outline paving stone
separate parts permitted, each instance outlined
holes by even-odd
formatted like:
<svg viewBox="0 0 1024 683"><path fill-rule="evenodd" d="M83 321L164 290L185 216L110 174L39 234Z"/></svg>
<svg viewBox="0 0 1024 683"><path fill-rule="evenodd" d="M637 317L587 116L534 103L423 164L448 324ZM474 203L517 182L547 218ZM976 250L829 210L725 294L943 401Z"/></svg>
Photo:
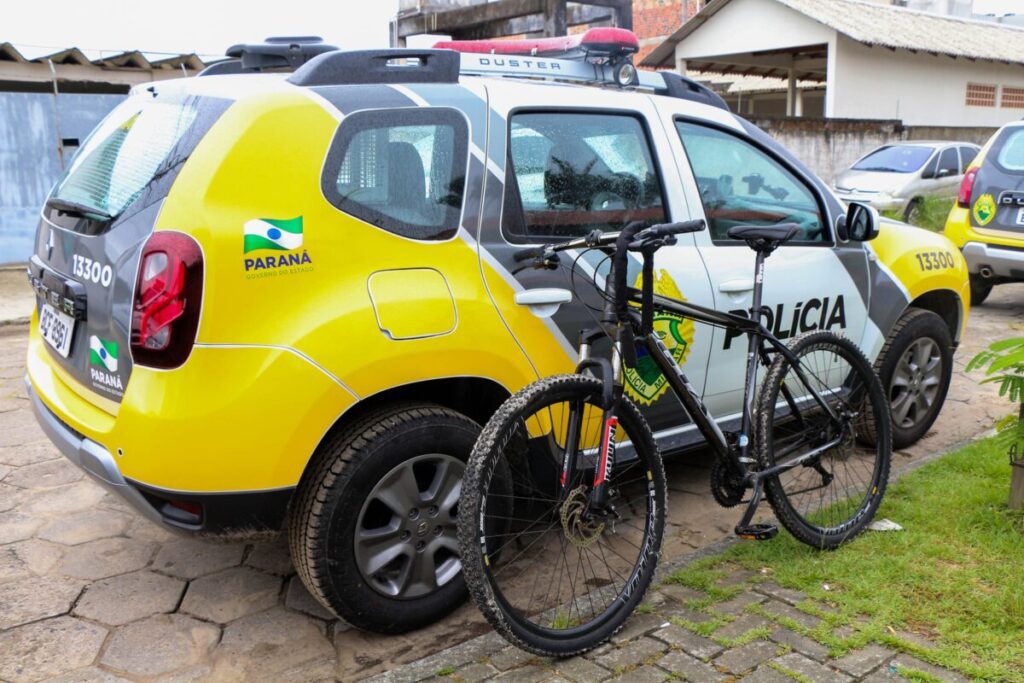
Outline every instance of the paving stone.
<svg viewBox="0 0 1024 683"><path fill-rule="evenodd" d="M126 538L107 538L69 547L57 568L60 573L77 578L97 580L142 569L148 565L154 550L153 544Z"/></svg>
<svg viewBox="0 0 1024 683"><path fill-rule="evenodd" d="M641 664L652 658L656 658L667 649L666 645L660 641L646 637L637 640L599 656L596 661L599 665L613 672Z"/></svg>
<svg viewBox="0 0 1024 683"><path fill-rule="evenodd" d="M757 574L753 571L741 568L736 568L716 582L718 586L725 588L740 586L744 586L750 582Z"/></svg>
<svg viewBox="0 0 1024 683"><path fill-rule="evenodd" d="M155 543L161 546L181 538L163 527L140 515L139 513L132 511L130 515L130 522L128 528L124 534L130 538Z"/></svg>
<svg viewBox="0 0 1024 683"><path fill-rule="evenodd" d="M49 440L44 438L33 442L16 446L8 446L0 447L0 463L14 467L22 467L63 457Z"/></svg>
<svg viewBox="0 0 1024 683"><path fill-rule="evenodd" d="M773 632L769 637L774 642L787 645L797 652L805 655L819 662L824 662L828 657L829 649L825 646L803 635L797 633L787 628L780 627Z"/></svg>
<svg viewBox="0 0 1024 683"><path fill-rule="evenodd" d="M284 533L279 538L273 541L258 543L254 545L245 561L246 565L255 567L269 573L285 576L295 572L288 547L287 539Z"/></svg>
<svg viewBox="0 0 1024 683"><path fill-rule="evenodd" d="M493 679L498 680L514 681L517 683L533 683L545 680L551 675L548 669L535 665L525 667L506 672Z"/></svg>
<svg viewBox="0 0 1024 683"><path fill-rule="evenodd" d="M843 683L854 679L798 653L792 652L773 660L779 665L789 671L799 674L806 682L815 683Z"/></svg>
<svg viewBox="0 0 1024 683"><path fill-rule="evenodd" d="M559 661L555 664L556 672L568 680L578 683L586 683L603 681L610 677L611 673L597 664L582 657L576 657Z"/></svg>
<svg viewBox="0 0 1024 683"><path fill-rule="evenodd" d="M212 668L208 665L198 665L174 673L159 677L155 679L156 683L194 683L211 680Z"/></svg>
<svg viewBox="0 0 1024 683"><path fill-rule="evenodd" d="M277 604L282 579L245 567L235 567L191 581L181 607L181 611L218 623L227 623L247 615L267 609Z"/></svg>
<svg viewBox="0 0 1024 683"><path fill-rule="evenodd" d="M0 464L0 482L10 473L12 468L6 465Z"/></svg>
<svg viewBox="0 0 1024 683"><path fill-rule="evenodd" d="M27 499L22 508L26 514L58 517L95 508L104 497L105 491L96 483L87 479L70 485L35 492Z"/></svg>
<svg viewBox="0 0 1024 683"><path fill-rule="evenodd" d="M775 656L779 646L771 641L756 640L743 646L727 650L713 661L716 666L734 674L740 674L751 670Z"/></svg>
<svg viewBox="0 0 1024 683"><path fill-rule="evenodd" d="M484 663L476 663L458 669L454 675L460 681L467 683L475 683L486 680L495 676L500 672L491 665Z"/></svg>
<svg viewBox="0 0 1024 683"><path fill-rule="evenodd" d="M114 633L102 657L101 664L130 676L151 677L168 673L203 662L219 638L220 632L217 627L180 614L155 616L120 627Z"/></svg>
<svg viewBox="0 0 1024 683"><path fill-rule="evenodd" d="M893 660L892 665L898 670L910 669L927 673L942 681L946 681L950 683L966 683L968 679L959 673L925 662L915 657L903 654L900 654Z"/></svg>
<svg viewBox="0 0 1024 683"><path fill-rule="evenodd" d="M96 509L78 513L51 521L39 530L36 535L39 538L67 545L75 545L91 541L120 535L127 529L130 518L121 513L100 509Z"/></svg>
<svg viewBox="0 0 1024 683"><path fill-rule="evenodd" d="M664 626L666 622L664 617L649 614L645 615L640 615L634 614L627 622L624 628L611 639L612 644L621 644L635 639Z"/></svg>
<svg viewBox="0 0 1024 683"><path fill-rule="evenodd" d="M751 614L744 614L728 624L720 628L713 633L717 637L730 639L737 639L752 630L774 626L770 622L759 616Z"/></svg>
<svg viewBox="0 0 1024 683"><path fill-rule="evenodd" d="M667 596L680 603L685 604L690 601L698 601L707 598L707 594L701 591L677 584L666 584L658 589L659 593Z"/></svg>
<svg viewBox="0 0 1024 683"><path fill-rule="evenodd" d="M0 584L0 630L50 617L67 613L82 590L83 583L76 581L53 577L40 577Z"/></svg>
<svg viewBox="0 0 1024 683"><path fill-rule="evenodd" d="M758 604L764 602L767 598L757 593L749 591L745 591L730 600L712 605L711 609L715 612L726 615L737 615L743 613L749 605Z"/></svg>
<svg viewBox="0 0 1024 683"><path fill-rule="evenodd" d="M41 525L42 520L17 512L0 513L0 545L16 542L30 538Z"/></svg>
<svg viewBox="0 0 1024 683"><path fill-rule="evenodd" d="M239 566L246 546L240 543L217 543L191 539L175 539L163 545L153 562L153 569L181 578L193 579L231 567Z"/></svg>
<svg viewBox="0 0 1024 683"><path fill-rule="evenodd" d="M652 637L662 640L674 648L678 648L703 660L708 660L721 652L724 648L713 640L704 637L676 625L671 625L653 633Z"/></svg>
<svg viewBox="0 0 1024 683"><path fill-rule="evenodd" d="M129 680L107 671L101 669L97 667L90 666L67 673L62 675L47 679L45 683L132 683Z"/></svg>
<svg viewBox="0 0 1024 683"><path fill-rule="evenodd" d="M895 636L901 640L923 649L933 649L937 646L931 640L919 634L903 630L895 631Z"/></svg>
<svg viewBox="0 0 1024 683"><path fill-rule="evenodd" d="M669 617L673 617L685 621L696 624L702 624L714 620L714 616L705 612L695 610L685 607L681 607L666 610L665 615Z"/></svg>
<svg viewBox="0 0 1024 683"><path fill-rule="evenodd" d="M536 655L512 646L510 646L491 656L489 660L492 665L500 671L505 671L522 666L536 658Z"/></svg>
<svg viewBox="0 0 1024 683"><path fill-rule="evenodd" d="M887 666L883 666L867 676L863 678L859 679L860 683L892 683L896 682L903 683L907 680L893 669Z"/></svg>
<svg viewBox="0 0 1024 683"><path fill-rule="evenodd" d="M311 674L310 667L318 670L326 664L332 673L336 656L335 649L313 620L277 607L269 610L242 618L226 627L220 646L215 654L213 680L237 678L244 679L280 680L291 677L290 671Z"/></svg>
<svg viewBox="0 0 1024 683"><path fill-rule="evenodd" d="M681 651L673 651L662 657L658 663L659 667L688 681L699 682L724 680L726 677L711 666Z"/></svg>
<svg viewBox="0 0 1024 683"><path fill-rule="evenodd" d="M24 563L27 568L35 574L40 575L49 573L63 556L65 548L62 546L33 538L7 546L6 547L13 549L18 558Z"/></svg>
<svg viewBox="0 0 1024 683"><path fill-rule="evenodd" d="M45 489L61 486L82 480L85 476L84 472L64 458L34 464L22 466L5 478L3 483L26 489Z"/></svg>
<svg viewBox="0 0 1024 683"><path fill-rule="evenodd" d="M19 488L0 483L0 513L6 512L20 507L22 503L27 497L27 492Z"/></svg>
<svg viewBox="0 0 1024 683"><path fill-rule="evenodd" d="M335 615L316 600L309 592L298 576L293 576L289 581L286 593L285 605L289 608L323 620L332 621L338 619Z"/></svg>
<svg viewBox="0 0 1024 683"><path fill-rule="evenodd" d="M754 590L792 605L798 604L807 598L806 594L802 592L781 587L773 581L767 581L755 586Z"/></svg>
<svg viewBox="0 0 1024 683"><path fill-rule="evenodd" d="M106 629L84 621L68 617L59 617L22 626L0 633L0 680L17 683L61 675L87 666L93 662L107 635Z"/></svg>
<svg viewBox="0 0 1024 683"><path fill-rule="evenodd" d="M854 676L863 676L879 666L891 660L897 654L886 648L876 644L870 644L863 648L851 652L831 663L836 667Z"/></svg>
<svg viewBox="0 0 1024 683"><path fill-rule="evenodd" d="M22 411L11 411L0 414L0 447L16 447L35 442L45 438L45 435L33 418L26 419Z"/></svg>
<svg viewBox="0 0 1024 683"><path fill-rule="evenodd" d="M89 585L75 607L73 614L114 626L126 624L144 617L175 611L185 587L186 582L149 571L141 571L111 578Z"/></svg>
<svg viewBox="0 0 1024 683"><path fill-rule="evenodd" d="M0 583L3 583L30 577L32 574L26 563L17 555L15 544L9 544L4 546L0 546Z"/></svg>
<svg viewBox="0 0 1024 683"><path fill-rule="evenodd" d="M623 674L616 679L624 683L662 683L666 678L664 671L651 665L644 665Z"/></svg>
<svg viewBox="0 0 1024 683"><path fill-rule="evenodd" d="M768 665L763 665L750 674L743 678L744 683L794 683L795 680Z"/></svg>
<svg viewBox="0 0 1024 683"><path fill-rule="evenodd" d="M810 630L815 628L821 621L820 617L807 614L789 604L772 600L762 604L761 609L765 612L775 617L790 620Z"/></svg>

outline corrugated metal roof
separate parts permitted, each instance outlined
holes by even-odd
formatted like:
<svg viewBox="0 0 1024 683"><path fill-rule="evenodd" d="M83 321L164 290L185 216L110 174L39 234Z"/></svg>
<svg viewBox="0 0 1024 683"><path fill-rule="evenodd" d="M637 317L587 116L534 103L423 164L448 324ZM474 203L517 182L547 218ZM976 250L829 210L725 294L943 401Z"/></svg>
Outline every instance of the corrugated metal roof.
<svg viewBox="0 0 1024 683"><path fill-rule="evenodd" d="M153 53L135 50L117 53L95 51L71 47L55 51L51 48L45 49L46 54L40 54L40 50L25 49L19 50L13 43L4 42L0 44L0 62L9 61L24 63L44 63L50 59L56 64L67 64L90 65L101 67L136 70L171 69L180 70L183 64L187 69L198 71L203 69L206 65L203 59L195 53L172 54L164 53ZM98 56L91 59L86 55L90 52Z"/></svg>
<svg viewBox="0 0 1024 683"><path fill-rule="evenodd" d="M1024 63L1024 29L996 23L935 14L858 0L763 0L780 3L862 44L955 57L1010 63ZM675 46L731 0L713 0L643 60L645 66L661 66L671 62Z"/></svg>

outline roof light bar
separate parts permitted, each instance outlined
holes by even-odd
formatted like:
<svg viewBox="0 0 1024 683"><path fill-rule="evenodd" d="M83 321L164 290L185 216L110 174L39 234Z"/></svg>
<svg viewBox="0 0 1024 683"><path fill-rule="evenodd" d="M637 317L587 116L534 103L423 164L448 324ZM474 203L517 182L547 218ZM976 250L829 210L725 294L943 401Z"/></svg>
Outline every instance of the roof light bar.
<svg viewBox="0 0 1024 683"><path fill-rule="evenodd" d="M495 55L540 56L564 59L581 59L593 64L615 63L639 51L639 40L632 31L618 28L592 28L582 34L551 38L515 40L489 40L443 41L437 43L433 46L438 49L449 49L464 53L490 54Z"/></svg>

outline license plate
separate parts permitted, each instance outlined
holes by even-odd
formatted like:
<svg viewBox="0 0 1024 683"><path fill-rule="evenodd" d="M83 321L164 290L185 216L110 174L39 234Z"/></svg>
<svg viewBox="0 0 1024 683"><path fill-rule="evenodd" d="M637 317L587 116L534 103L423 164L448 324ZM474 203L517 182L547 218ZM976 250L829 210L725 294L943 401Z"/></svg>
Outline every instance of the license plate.
<svg viewBox="0 0 1024 683"><path fill-rule="evenodd" d="M39 330L45 341L63 357L68 358L75 324L74 318L65 314L48 304L43 304L40 314Z"/></svg>
<svg viewBox="0 0 1024 683"><path fill-rule="evenodd" d="M1017 210L1016 221L1016 225L1024 225L1024 208L1022 208Z"/></svg>

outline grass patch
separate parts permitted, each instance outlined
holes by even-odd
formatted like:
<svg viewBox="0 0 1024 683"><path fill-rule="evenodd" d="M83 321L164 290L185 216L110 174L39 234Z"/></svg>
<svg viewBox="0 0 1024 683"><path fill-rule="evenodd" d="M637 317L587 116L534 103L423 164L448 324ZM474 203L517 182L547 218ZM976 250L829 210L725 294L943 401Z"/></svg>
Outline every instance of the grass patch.
<svg viewBox="0 0 1024 683"><path fill-rule="evenodd" d="M845 640L815 629L814 636L839 653L873 640L901 649L924 660L985 680L1024 682L1024 513L1006 509L1010 475L1007 452L992 440L979 441L905 476L890 488L878 515L902 524L905 532L869 533L835 552L817 552L783 533L774 542L738 544L719 557L672 578L686 585L711 591L718 567L731 561L756 570L765 569L778 584L806 592L811 598L827 602L839 610L828 618L832 625L856 623L856 635ZM897 635L900 630L920 634L935 643L935 649L925 649Z"/></svg>
<svg viewBox="0 0 1024 683"><path fill-rule="evenodd" d="M911 224L936 232L942 232L949 214L955 201L954 199L927 197L920 200L917 214ZM903 213L898 211L883 211L883 215L888 218L903 221Z"/></svg>
<svg viewBox="0 0 1024 683"><path fill-rule="evenodd" d="M445 666L435 671L435 675L439 677L449 677L454 674L456 670L454 666Z"/></svg>

